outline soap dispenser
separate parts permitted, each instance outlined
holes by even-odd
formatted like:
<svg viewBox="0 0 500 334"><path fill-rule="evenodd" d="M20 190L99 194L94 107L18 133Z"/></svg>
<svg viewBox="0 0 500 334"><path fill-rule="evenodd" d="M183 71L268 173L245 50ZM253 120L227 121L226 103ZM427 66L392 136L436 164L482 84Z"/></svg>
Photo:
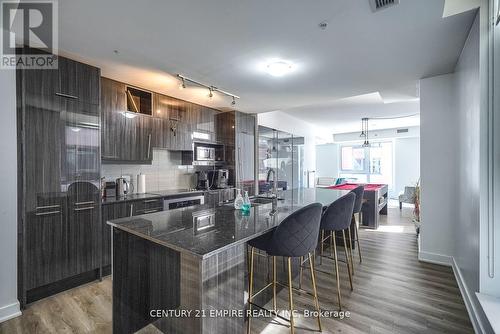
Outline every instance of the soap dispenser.
<svg viewBox="0 0 500 334"><path fill-rule="evenodd" d="M245 191L245 194L243 200L243 205L241 209L244 212L249 212L251 207L251 203L249 198L248 191Z"/></svg>
<svg viewBox="0 0 500 334"><path fill-rule="evenodd" d="M241 189L236 189L237 193L236 197L234 201L234 208L238 210L242 209L244 202L244 200L241 194Z"/></svg>

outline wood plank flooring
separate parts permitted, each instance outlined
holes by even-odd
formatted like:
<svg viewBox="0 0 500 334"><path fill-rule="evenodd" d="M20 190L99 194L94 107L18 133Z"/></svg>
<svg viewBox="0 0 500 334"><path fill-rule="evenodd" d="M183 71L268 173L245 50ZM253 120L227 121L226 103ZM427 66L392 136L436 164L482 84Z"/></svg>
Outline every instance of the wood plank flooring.
<svg viewBox="0 0 500 334"><path fill-rule="evenodd" d="M345 263L340 265L343 310L350 312L350 318L322 318L323 333L474 333L451 268L419 262L417 258L417 242L413 228L410 223L411 209L405 207L401 213L398 208L390 207L388 217L382 217L382 226L378 231L362 230L360 234L363 259L361 265L355 258L354 291L350 291ZM21 316L0 324L0 333L111 333L111 282L109 278L99 282L91 283L36 302L28 306ZM316 273L321 310L332 311L337 310L337 303L334 277L323 273ZM290 333L285 321L268 319L253 318L252 323L252 333ZM312 333L309 329L317 330L316 318L299 317L296 321L297 333ZM294 303L300 314L303 309L314 310L310 295L294 293ZM285 309L288 305L288 293L284 289L278 296L278 309ZM325 259L319 268L326 271L333 272L332 260ZM305 271L303 289L310 289L309 271ZM159 333L152 325L140 333ZM341 259L344 253L339 252Z"/></svg>

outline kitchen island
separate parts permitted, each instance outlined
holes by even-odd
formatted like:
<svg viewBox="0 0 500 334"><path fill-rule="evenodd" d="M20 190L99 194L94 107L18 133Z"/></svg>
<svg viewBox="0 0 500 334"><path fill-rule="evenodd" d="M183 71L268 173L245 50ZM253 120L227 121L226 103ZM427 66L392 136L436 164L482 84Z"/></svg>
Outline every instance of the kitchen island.
<svg viewBox="0 0 500 334"><path fill-rule="evenodd" d="M267 232L279 225L284 219L297 210L309 204L317 202L328 205L347 192L325 189L294 189L283 192L280 200L273 201L265 198L256 198L249 213L244 215L230 205L215 206L203 205L114 220L107 223L112 226L113 274L113 333L133 333L151 324L165 333L244 333L247 289L246 242ZM267 281L267 258L259 257L256 281L256 287ZM259 303L265 303L270 296L263 293Z"/></svg>

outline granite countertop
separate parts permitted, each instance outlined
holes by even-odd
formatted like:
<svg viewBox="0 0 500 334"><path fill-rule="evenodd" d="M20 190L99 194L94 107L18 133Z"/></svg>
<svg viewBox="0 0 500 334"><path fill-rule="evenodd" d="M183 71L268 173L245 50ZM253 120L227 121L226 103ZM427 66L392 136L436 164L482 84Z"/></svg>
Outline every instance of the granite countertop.
<svg viewBox="0 0 500 334"><path fill-rule="evenodd" d="M272 203L256 205L252 207L248 216L243 216L240 210L235 210L232 203L220 206L202 205L114 220L106 222L116 228L178 251L188 253L203 259L232 246L243 243L265 233L281 223L284 219L297 210L309 204L317 202L327 205L344 195L347 191L314 188L310 189L294 189L285 191L279 196L284 199L278 200L274 211Z"/></svg>
<svg viewBox="0 0 500 334"><path fill-rule="evenodd" d="M145 199L150 199L167 197L181 195L186 195L191 194L196 195L204 192L203 190L181 189L169 189L171 190L154 191L140 194L136 193L128 195L117 197L107 197L102 199L102 204L111 204L115 203L131 201Z"/></svg>

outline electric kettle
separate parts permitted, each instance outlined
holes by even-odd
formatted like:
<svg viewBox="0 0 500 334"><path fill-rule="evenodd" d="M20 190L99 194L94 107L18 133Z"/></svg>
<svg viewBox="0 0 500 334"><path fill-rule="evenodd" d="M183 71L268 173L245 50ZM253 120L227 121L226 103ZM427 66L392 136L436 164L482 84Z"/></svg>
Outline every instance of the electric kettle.
<svg viewBox="0 0 500 334"><path fill-rule="evenodd" d="M116 179L116 195L117 197L121 197L126 195L129 194L130 187L129 183L125 178L121 177Z"/></svg>

